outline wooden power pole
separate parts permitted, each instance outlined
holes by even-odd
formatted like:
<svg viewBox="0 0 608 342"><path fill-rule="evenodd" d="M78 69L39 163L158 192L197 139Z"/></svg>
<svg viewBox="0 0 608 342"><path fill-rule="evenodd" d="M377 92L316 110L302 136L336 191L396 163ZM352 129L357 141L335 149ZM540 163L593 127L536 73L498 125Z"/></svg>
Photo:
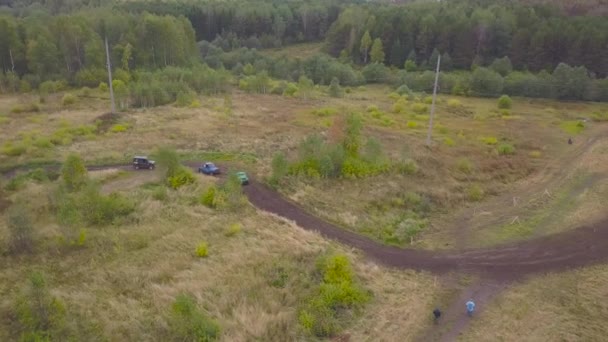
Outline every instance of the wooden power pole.
<svg viewBox="0 0 608 342"><path fill-rule="evenodd" d="M116 111L114 95L113 90L112 80L111 65L109 51L107 37L106 35L105 40L105 46L107 62L107 66L109 83L110 96L111 104L111 113L115 113Z"/></svg>
<svg viewBox="0 0 608 342"><path fill-rule="evenodd" d="M437 90L438 84L438 80L440 68L440 64L441 56L439 53L437 62L436 71L433 94L432 103L430 111L429 127L428 131L426 144L430 147L432 142L431 139L432 138L433 122L435 107Z"/></svg>

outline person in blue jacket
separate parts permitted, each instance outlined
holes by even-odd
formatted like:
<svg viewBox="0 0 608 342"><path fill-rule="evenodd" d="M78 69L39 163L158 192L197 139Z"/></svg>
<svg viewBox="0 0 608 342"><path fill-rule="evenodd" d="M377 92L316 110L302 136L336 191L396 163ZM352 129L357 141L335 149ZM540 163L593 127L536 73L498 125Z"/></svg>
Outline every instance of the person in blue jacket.
<svg viewBox="0 0 608 342"><path fill-rule="evenodd" d="M471 318L475 309L475 304L471 298L466 304L466 308L467 314Z"/></svg>

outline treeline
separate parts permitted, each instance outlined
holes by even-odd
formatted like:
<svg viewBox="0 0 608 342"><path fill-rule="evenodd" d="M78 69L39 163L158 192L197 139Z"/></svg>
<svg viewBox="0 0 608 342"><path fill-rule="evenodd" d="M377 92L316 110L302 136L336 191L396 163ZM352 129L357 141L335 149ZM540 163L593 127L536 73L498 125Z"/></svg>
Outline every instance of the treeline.
<svg viewBox="0 0 608 342"><path fill-rule="evenodd" d="M43 12L22 18L6 15L0 17L0 68L5 79L19 77L31 87L36 87L45 80L67 80L70 84L81 85L98 85L106 77L104 38L108 39L113 66L127 73L132 69L142 69L189 65L198 58L195 42L195 34L189 21L184 17L160 16L147 13L135 14L104 9L93 9L65 15L52 16Z"/></svg>
<svg viewBox="0 0 608 342"><path fill-rule="evenodd" d="M328 52L334 56L360 63L370 62L372 44L377 45L383 53L383 63L401 68L408 59L422 69L431 68L430 58L435 49L451 58L453 67L457 69L470 69L472 65L489 65L496 59L508 56L516 70L553 71L561 62L576 66L584 66L591 72L600 77L608 76L608 21L605 17L585 16L566 16L555 7L526 5L515 2L496 2L463 0L422 3L414 3L402 6L386 5L352 6L344 10L328 31L326 42Z"/></svg>
<svg viewBox="0 0 608 342"><path fill-rule="evenodd" d="M269 47L276 47L286 44L297 42L323 40L330 26L337 18L344 3L353 3L359 1L331 0L326 1L318 0L301 1L265 0L242 1L236 0L223 1L211 0L188 0L176 2L154 1L140 1L124 2L118 6L129 11L146 12L187 17L191 22L196 34L198 41L203 40L212 41L220 36L231 42L232 49L244 46L252 48Z"/></svg>
<svg viewBox="0 0 608 342"><path fill-rule="evenodd" d="M372 83L383 83L399 88L403 86L411 91L432 92L435 77L433 71L407 70L396 70L379 63L371 63L361 69L325 55L318 55L305 59L291 59L285 56L274 58L263 54L254 49L243 48L227 52L208 42L200 42L199 47L205 63L216 69L230 69L235 77L246 76L263 75L294 82L305 76L317 84L329 85L335 78L343 86L356 86ZM584 67L573 67L562 63L550 72L544 71L537 73L514 71L508 58L501 58L489 67L475 67L473 71L445 71L440 74L439 83L439 92L443 93L466 96L498 97L502 94L540 98L551 98L571 100L608 101L608 78L600 79L592 78ZM257 87L261 89L271 89L268 79L266 86Z"/></svg>

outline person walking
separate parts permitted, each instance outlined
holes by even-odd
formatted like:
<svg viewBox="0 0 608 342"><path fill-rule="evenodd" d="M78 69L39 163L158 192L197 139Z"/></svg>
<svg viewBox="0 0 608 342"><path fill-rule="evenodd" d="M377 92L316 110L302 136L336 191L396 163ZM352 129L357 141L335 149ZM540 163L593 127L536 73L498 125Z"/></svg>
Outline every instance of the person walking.
<svg viewBox="0 0 608 342"><path fill-rule="evenodd" d="M471 318L475 309L475 304L471 298L466 304L466 308L467 314Z"/></svg>
<svg viewBox="0 0 608 342"><path fill-rule="evenodd" d="M439 319L440 318L442 313L439 308L435 308L433 312L434 319L434 323L437 324Z"/></svg>
<svg viewBox="0 0 608 342"><path fill-rule="evenodd" d="M568 139L568 144L571 145L573 144L573 142L571 138Z"/></svg>

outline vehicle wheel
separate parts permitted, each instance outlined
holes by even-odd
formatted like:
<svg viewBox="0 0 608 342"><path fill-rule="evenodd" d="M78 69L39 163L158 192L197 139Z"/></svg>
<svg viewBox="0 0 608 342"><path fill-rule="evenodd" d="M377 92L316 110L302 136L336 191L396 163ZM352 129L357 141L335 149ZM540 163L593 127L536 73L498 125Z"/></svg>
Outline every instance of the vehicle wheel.
<svg viewBox="0 0 608 342"><path fill-rule="evenodd" d="M138 164L137 166L136 164L134 167L135 170L138 170L139 168Z"/></svg>

